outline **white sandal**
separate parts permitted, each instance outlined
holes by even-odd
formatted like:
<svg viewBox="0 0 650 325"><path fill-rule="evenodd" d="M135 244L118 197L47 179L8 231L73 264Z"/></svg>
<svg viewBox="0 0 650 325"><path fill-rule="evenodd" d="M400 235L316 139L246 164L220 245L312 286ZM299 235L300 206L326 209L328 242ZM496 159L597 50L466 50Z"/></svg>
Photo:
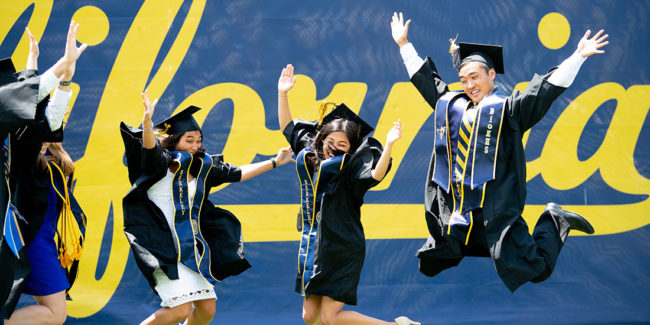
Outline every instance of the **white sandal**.
<svg viewBox="0 0 650 325"><path fill-rule="evenodd" d="M413 321L408 318L404 316L400 316L395 319L396 324L399 325L422 325L420 324L422 323Z"/></svg>

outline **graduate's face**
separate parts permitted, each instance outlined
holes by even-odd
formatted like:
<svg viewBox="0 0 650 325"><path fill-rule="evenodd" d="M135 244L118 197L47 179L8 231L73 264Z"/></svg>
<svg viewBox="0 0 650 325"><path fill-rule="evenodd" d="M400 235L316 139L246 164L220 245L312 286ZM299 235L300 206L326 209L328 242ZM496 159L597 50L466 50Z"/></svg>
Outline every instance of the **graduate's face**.
<svg viewBox="0 0 650 325"><path fill-rule="evenodd" d="M470 62L461 67L459 74L460 81L464 91L470 98L473 102L478 103L487 95L491 93L495 88L494 82L496 74L494 69L490 69L486 71L485 67L478 62Z"/></svg>
<svg viewBox="0 0 650 325"><path fill-rule="evenodd" d="M334 156L334 155L329 149L330 146L335 148L346 153L348 153L350 149L350 142L347 136L344 132L340 131L330 132L323 141L323 152L326 158L328 159Z"/></svg>
<svg viewBox="0 0 650 325"><path fill-rule="evenodd" d="M197 130L193 131L189 131L184 133L175 147L175 151L185 151L194 154L201 148L202 143L202 139L201 132Z"/></svg>

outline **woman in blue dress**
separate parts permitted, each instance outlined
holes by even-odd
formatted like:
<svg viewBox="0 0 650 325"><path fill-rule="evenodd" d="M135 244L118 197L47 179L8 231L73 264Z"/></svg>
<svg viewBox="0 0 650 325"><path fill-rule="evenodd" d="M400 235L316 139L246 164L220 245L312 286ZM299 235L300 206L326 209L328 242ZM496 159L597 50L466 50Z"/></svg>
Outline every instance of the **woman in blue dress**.
<svg viewBox="0 0 650 325"><path fill-rule="evenodd" d="M381 181L389 170L393 144L401 137L401 121L396 121L386 137L386 144L383 148L380 142L371 137L364 139L373 129L342 103L338 106L328 103L321 105L320 115L322 120L317 123L292 118L288 101L288 93L295 83L293 65L288 65L283 70L278 82L278 114L280 127L296 155L297 172L300 182L302 229L302 235L298 259L298 275L296 281L296 291L304 296L302 318L308 324L420 324L400 316L392 323L369 317L356 312L342 309L344 304L356 305L357 288L365 256L365 238L361 221L360 209L366 192ZM329 114L325 115L326 106L336 106Z"/></svg>
<svg viewBox="0 0 650 325"><path fill-rule="evenodd" d="M14 234L16 239L21 239L27 252L28 267L26 267L26 277L14 281L14 288L4 307L8 313L13 310L18 297L13 294L13 290L34 296L37 304L28 306L15 310L4 324L64 324L66 317L66 294L76 277L85 227L85 217L72 194L72 176L75 167L73 162L60 143L63 139L63 118L72 95L70 81L75 71L75 62L86 46L76 47L76 36L78 25L72 22L68 34L66 54L60 62L41 76L41 83L58 82L44 112L46 118L35 124L18 129L9 135L8 147L9 159L7 180L10 188L10 201L19 213L15 213L10 217L24 220L26 225L20 234ZM38 45L33 35L27 30L30 41L30 54L26 68L35 71L37 67ZM61 227L57 227L57 223L63 223L69 226L73 224L77 238L66 241ZM44 88L39 93L39 98L47 98L50 89ZM23 257L20 249L15 249L19 260ZM64 66L63 73L57 76L57 70ZM74 241L75 249L66 250L66 243L71 248Z"/></svg>

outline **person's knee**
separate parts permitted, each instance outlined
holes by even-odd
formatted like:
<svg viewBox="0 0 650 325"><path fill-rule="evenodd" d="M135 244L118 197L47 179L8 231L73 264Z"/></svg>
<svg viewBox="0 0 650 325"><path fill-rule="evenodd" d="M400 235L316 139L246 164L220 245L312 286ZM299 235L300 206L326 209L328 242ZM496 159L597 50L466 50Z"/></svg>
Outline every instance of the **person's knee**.
<svg viewBox="0 0 650 325"><path fill-rule="evenodd" d="M336 322L336 313L324 312L322 309L320 315L321 323L324 325L334 325Z"/></svg>
<svg viewBox="0 0 650 325"><path fill-rule="evenodd" d="M173 317L175 323L181 322L188 318L192 310L192 304L190 303L187 303L171 308L171 310Z"/></svg>
<svg viewBox="0 0 650 325"><path fill-rule="evenodd" d="M303 311L302 316L303 320L306 324L311 325L315 324L318 320L319 316L315 309L303 308Z"/></svg>
<svg viewBox="0 0 650 325"><path fill-rule="evenodd" d="M212 300L203 301L200 303L195 305L196 312L200 315L201 318L209 319L213 318L216 312L216 306L215 301L211 299Z"/></svg>
<svg viewBox="0 0 650 325"><path fill-rule="evenodd" d="M64 324L67 318L67 313L65 310L61 312L55 312L53 315L51 324L57 325L61 325Z"/></svg>

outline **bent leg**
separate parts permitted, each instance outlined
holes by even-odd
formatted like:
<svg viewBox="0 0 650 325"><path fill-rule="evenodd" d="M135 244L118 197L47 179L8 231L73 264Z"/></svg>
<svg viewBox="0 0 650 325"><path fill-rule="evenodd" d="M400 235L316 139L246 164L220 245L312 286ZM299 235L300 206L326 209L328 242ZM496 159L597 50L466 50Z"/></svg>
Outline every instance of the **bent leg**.
<svg viewBox="0 0 650 325"><path fill-rule="evenodd" d="M392 322L387 322L377 319L369 317L353 311L343 311L342 308L344 304L343 303L332 299L326 296L322 296L321 311L321 320L324 325L340 325L346 324L353 325L376 324L395 324Z"/></svg>
<svg viewBox="0 0 650 325"><path fill-rule="evenodd" d="M204 325L209 324L213 317L216 311L216 304L215 306L216 299L211 298L201 300L193 301L194 308L191 312L189 316L185 325Z"/></svg>
<svg viewBox="0 0 650 325"><path fill-rule="evenodd" d="M37 303L38 304L24 307L14 311L10 319L3 321L5 325L21 324L30 325L32 324L37 325L37 324L41 325L46 324L59 325L64 323L67 315L66 302L66 297L65 290L51 295L41 296L33 296Z"/></svg>
<svg viewBox="0 0 650 325"><path fill-rule="evenodd" d="M183 321L188 318L192 310L192 304L188 302L174 307L164 307L160 309L143 321L140 325L169 325L178 323Z"/></svg>
<svg viewBox="0 0 650 325"><path fill-rule="evenodd" d="M556 264L559 255L570 229L568 222L559 216L545 210L540 217L533 231L533 238L537 246L537 252L543 257L545 264L545 270L530 281L536 283L546 280L552 273Z"/></svg>
<svg viewBox="0 0 650 325"><path fill-rule="evenodd" d="M312 294L308 296L308 298L304 300L303 304L303 308L302 317L304 322L309 325L318 325L322 324L320 317L321 310L322 296Z"/></svg>

